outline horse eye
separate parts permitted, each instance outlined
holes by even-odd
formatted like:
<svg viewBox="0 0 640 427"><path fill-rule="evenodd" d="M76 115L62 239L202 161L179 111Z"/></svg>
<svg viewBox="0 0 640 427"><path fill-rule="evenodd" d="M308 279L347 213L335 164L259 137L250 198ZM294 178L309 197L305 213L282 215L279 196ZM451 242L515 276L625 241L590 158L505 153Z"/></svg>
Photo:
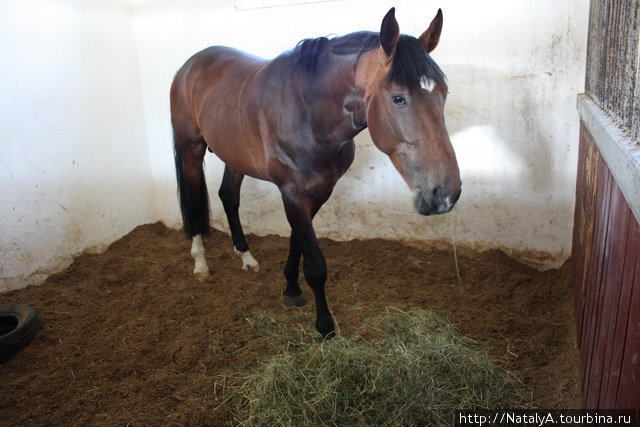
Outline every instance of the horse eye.
<svg viewBox="0 0 640 427"><path fill-rule="evenodd" d="M392 100L394 104L399 105L405 105L406 103L406 99L401 95L392 95Z"/></svg>

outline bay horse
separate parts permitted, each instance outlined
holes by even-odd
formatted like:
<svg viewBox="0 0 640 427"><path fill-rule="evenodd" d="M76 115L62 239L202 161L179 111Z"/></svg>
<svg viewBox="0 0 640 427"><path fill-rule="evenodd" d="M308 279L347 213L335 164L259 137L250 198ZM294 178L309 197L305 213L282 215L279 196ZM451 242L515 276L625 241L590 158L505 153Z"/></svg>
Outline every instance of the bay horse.
<svg viewBox="0 0 640 427"><path fill-rule="evenodd" d="M213 46L196 53L178 71L171 86L170 99L179 199L185 232L192 241L191 253L195 262L194 275L208 276L202 237L210 232L208 196L202 162L208 148L226 164L219 193L228 221L235 251L242 259L243 269L258 271L259 264L250 253L238 214L241 184L245 175L275 183L280 191L287 219L291 227L289 256L284 269L286 285L283 295L286 306L305 304L298 281L301 256L304 276L315 296L316 328L324 338L334 335L334 322L325 297L327 266L312 225L313 218L330 196L336 183L353 162L355 149L353 138L367 127L376 147L387 155L414 193L413 207L422 215L439 214L450 211L460 196L461 182L457 160L445 126L444 107L448 91L445 76L429 54L438 45L443 19L441 9L419 39L401 33L392 7L382 20L380 33L362 31L331 39L324 37L303 40L294 49L267 61L225 47Z"/></svg>

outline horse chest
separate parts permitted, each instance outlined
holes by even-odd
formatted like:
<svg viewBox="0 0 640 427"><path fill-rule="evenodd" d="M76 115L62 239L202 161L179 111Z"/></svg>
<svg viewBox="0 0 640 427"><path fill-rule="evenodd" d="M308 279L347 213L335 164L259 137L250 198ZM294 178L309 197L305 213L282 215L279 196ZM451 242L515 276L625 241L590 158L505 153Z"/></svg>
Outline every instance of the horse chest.
<svg viewBox="0 0 640 427"><path fill-rule="evenodd" d="M315 157L308 162L307 175L314 174L322 177L322 181L332 188L338 180L348 169L354 160L355 148L354 141L351 139L330 148L322 147L315 152Z"/></svg>

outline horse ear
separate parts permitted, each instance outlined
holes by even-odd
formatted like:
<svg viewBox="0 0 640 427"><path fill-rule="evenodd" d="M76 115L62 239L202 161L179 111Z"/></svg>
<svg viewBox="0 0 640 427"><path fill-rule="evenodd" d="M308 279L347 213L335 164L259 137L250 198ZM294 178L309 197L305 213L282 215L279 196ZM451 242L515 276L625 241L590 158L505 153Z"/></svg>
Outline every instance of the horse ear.
<svg viewBox="0 0 640 427"><path fill-rule="evenodd" d="M393 6L385 16L382 21L380 33L380 40L382 48L388 57L392 57L395 52L396 47L399 37L399 26L395 17L395 9Z"/></svg>
<svg viewBox="0 0 640 427"><path fill-rule="evenodd" d="M441 9L439 9L435 17L432 21L428 29L421 35L419 39L422 43L426 51L430 52L434 50L438 44L442 28L443 21L443 17Z"/></svg>

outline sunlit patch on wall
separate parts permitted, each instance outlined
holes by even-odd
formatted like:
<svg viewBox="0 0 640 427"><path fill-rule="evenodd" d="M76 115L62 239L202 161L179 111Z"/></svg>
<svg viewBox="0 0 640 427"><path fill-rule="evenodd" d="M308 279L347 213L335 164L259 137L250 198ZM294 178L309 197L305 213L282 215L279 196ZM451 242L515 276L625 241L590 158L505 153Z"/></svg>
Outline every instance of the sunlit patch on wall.
<svg viewBox="0 0 640 427"><path fill-rule="evenodd" d="M507 177L516 178L524 172L522 159L510 149L509 142L504 140L499 134L494 126L471 126L457 132L451 136L452 142L454 144L458 161L463 174L490 178L503 179Z"/></svg>

